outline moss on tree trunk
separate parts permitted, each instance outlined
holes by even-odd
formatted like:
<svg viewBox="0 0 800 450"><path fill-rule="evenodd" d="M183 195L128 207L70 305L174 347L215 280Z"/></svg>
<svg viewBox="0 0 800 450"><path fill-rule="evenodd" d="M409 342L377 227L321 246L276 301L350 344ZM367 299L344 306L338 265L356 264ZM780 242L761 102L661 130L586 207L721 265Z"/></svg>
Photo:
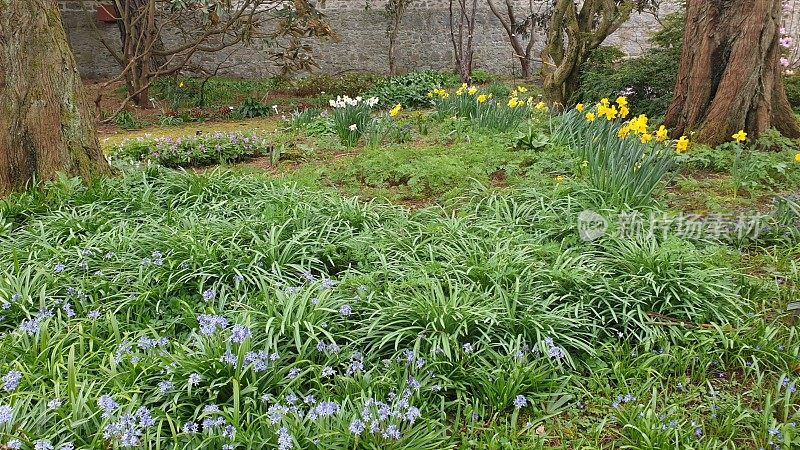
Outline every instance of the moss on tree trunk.
<svg viewBox="0 0 800 450"><path fill-rule="evenodd" d="M785 93L780 65L779 35L781 12L781 0L689 0L687 7L687 15L683 49L674 98L668 109L665 119L666 124L672 128L675 137L697 131L692 140L713 145L729 141L734 133L741 129L756 137L772 126L788 137L800 137L800 127L792 111Z"/></svg>
<svg viewBox="0 0 800 450"><path fill-rule="evenodd" d="M41 181L52 179L60 172L86 178L102 174L111 174L111 169L99 146L91 108L84 95L79 74L62 25L57 1L51 0L0 0L0 196L25 186L33 180Z"/></svg>

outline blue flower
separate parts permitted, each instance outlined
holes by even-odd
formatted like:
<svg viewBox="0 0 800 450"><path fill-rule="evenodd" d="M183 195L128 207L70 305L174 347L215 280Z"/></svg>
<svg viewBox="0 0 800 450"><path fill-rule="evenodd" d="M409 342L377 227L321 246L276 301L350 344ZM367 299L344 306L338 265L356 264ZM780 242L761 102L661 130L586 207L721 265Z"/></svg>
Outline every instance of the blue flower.
<svg viewBox="0 0 800 450"><path fill-rule="evenodd" d="M13 370L8 372L4 377L3 375L4 390L7 392L11 392L15 390L18 386L22 378L22 373L15 370Z"/></svg>
<svg viewBox="0 0 800 450"><path fill-rule="evenodd" d="M97 403L98 407L102 409L104 412L103 416L106 417L110 416L114 410L118 408L119 405L116 403L110 395L104 394L98 399Z"/></svg>
<svg viewBox="0 0 800 450"><path fill-rule="evenodd" d="M64 271L65 270L65 266L64 264L59 262L60 263L55 264L54 269L53 269L55 273L60 273Z"/></svg>
<svg viewBox="0 0 800 450"><path fill-rule="evenodd" d="M349 304L345 304L340 307L339 312L342 316L349 317L352 313L352 308Z"/></svg>
<svg viewBox="0 0 800 450"><path fill-rule="evenodd" d="M286 427L282 427L278 432L278 450L289 450L293 448L293 443L291 435Z"/></svg>
<svg viewBox="0 0 800 450"><path fill-rule="evenodd" d="M51 442L47 440L37 440L34 446L34 450L53 450L54 448Z"/></svg>
<svg viewBox="0 0 800 450"><path fill-rule="evenodd" d="M184 424L182 429L184 433L191 434L197 433L199 431L199 427L197 423L191 421Z"/></svg>
<svg viewBox="0 0 800 450"><path fill-rule="evenodd" d="M201 380L201 375L197 373L191 373L188 378L188 382L189 386L195 386L199 384Z"/></svg>
<svg viewBox="0 0 800 450"><path fill-rule="evenodd" d="M527 405L527 398L523 395L517 395L513 401L514 405L517 409L524 407Z"/></svg>
<svg viewBox="0 0 800 450"><path fill-rule="evenodd" d="M40 318L34 318L32 319L23 319L19 326L19 331L24 333L30 336L36 335L39 331L41 327Z"/></svg>
<svg viewBox="0 0 800 450"><path fill-rule="evenodd" d="M202 295L204 300L207 301L213 300L216 296L216 291L212 289L206 289L208 290L204 291Z"/></svg>
<svg viewBox="0 0 800 450"><path fill-rule="evenodd" d="M233 327L231 331L231 335L229 339L231 343L242 343L247 337L251 336L251 332L247 327L238 324Z"/></svg>
<svg viewBox="0 0 800 450"><path fill-rule="evenodd" d="M4 424L9 423L13 420L13 408L8 405L0 405L0 425Z"/></svg>
<svg viewBox="0 0 800 450"><path fill-rule="evenodd" d="M6 445L7 448L11 450L20 450L22 447L22 443L20 440L16 439L10 439Z"/></svg>

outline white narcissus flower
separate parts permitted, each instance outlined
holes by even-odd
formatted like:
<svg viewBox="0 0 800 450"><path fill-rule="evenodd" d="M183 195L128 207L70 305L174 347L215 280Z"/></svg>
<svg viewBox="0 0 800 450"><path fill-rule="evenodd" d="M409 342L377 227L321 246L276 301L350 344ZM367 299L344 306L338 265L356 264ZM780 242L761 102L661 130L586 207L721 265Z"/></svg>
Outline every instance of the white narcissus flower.
<svg viewBox="0 0 800 450"><path fill-rule="evenodd" d="M353 124L349 126L349 129L352 131L356 131L358 127L357 126L356 124Z"/></svg>

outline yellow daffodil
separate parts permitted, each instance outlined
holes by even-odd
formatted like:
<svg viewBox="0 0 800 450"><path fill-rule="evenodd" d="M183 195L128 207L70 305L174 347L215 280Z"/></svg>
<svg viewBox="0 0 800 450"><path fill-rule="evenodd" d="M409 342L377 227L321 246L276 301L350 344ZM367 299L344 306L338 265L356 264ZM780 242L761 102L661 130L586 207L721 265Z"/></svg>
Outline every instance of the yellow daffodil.
<svg viewBox="0 0 800 450"><path fill-rule="evenodd" d="M631 120L630 123L630 127L632 131L640 135L646 133L648 130L648 118L644 115L639 115L638 117Z"/></svg>
<svg viewBox="0 0 800 450"><path fill-rule="evenodd" d="M676 145L676 149L677 153L683 153L687 151L689 143L689 141L686 136L682 136L677 142Z"/></svg>
<svg viewBox="0 0 800 450"><path fill-rule="evenodd" d="M525 93L529 90L523 86L519 86L515 89L520 93Z"/></svg>
<svg viewBox="0 0 800 450"><path fill-rule="evenodd" d="M183 88L184 87L184 83L182 80L179 84L179 88Z"/></svg>
<svg viewBox="0 0 800 450"><path fill-rule="evenodd" d="M796 162L800 162L800 153L797 153L795 156L795 160Z"/></svg>
<svg viewBox="0 0 800 450"><path fill-rule="evenodd" d="M518 101L520 100L516 97L511 97L509 100L507 105L511 108L515 108L525 103Z"/></svg>
<svg viewBox="0 0 800 450"><path fill-rule="evenodd" d="M628 104L627 98L624 96L619 96L616 100L617 105L618 105L621 107L626 107Z"/></svg>
<svg viewBox="0 0 800 450"><path fill-rule="evenodd" d="M583 112L585 108L585 105L581 103L578 103L575 107L575 109L579 112Z"/></svg>
<svg viewBox="0 0 800 450"><path fill-rule="evenodd" d="M469 95L474 96L477 92L478 91L477 87L473 86L467 90L467 91Z"/></svg>
<svg viewBox="0 0 800 450"><path fill-rule="evenodd" d="M535 109L541 111L546 110L548 109L547 105L543 102L540 101L540 102L535 105Z"/></svg>
<svg viewBox="0 0 800 450"><path fill-rule="evenodd" d="M391 117L395 117L399 115L402 110L402 105L398 103L397 105L390 110L390 115Z"/></svg>
<svg viewBox="0 0 800 450"><path fill-rule="evenodd" d="M619 115L619 117L623 119L627 118L630 112L627 106L620 106Z"/></svg>
<svg viewBox="0 0 800 450"><path fill-rule="evenodd" d="M563 182L564 178L563 176L559 175L554 178L556 182L561 183L559 182Z"/></svg>
<svg viewBox="0 0 800 450"><path fill-rule="evenodd" d="M740 143L746 141L747 137L747 133L742 130L741 130L733 135L732 134L732 138L736 141Z"/></svg>
<svg viewBox="0 0 800 450"><path fill-rule="evenodd" d="M622 139L626 138L630 132L631 130L629 124L625 125L619 129L618 133L618 137Z"/></svg>
<svg viewBox="0 0 800 450"><path fill-rule="evenodd" d="M604 105L602 106L608 107L610 104L610 102L608 98L604 98L600 100L599 104Z"/></svg>
<svg viewBox="0 0 800 450"><path fill-rule="evenodd" d="M592 122L596 119L596 115L592 112L588 112L585 116L585 117L588 122Z"/></svg>
<svg viewBox="0 0 800 450"><path fill-rule="evenodd" d="M479 103L485 103L488 99L489 98L486 94L482 94L477 97L478 104Z"/></svg>
<svg viewBox="0 0 800 450"><path fill-rule="evenodd" d="M656 140L659 142L663 142L667 137L668 131L664 125L661 125L657 132L656 133Z"/></svg>
<svg viewBox="0 0 800 450"><path fill-rule="evenodd" d="M616 118L618 114L618 112L616 108L616 106L611 106L610 108L606 108L605 111L605 115L607 120L610 121Z"/></svg>
<svg viewBox="0 0 800 450"><path fill-rule="evenodd" d="M641 135L640 141L642 144L646 144L652 140L653 139L653 135L649 133L645 133Z"/></svg>

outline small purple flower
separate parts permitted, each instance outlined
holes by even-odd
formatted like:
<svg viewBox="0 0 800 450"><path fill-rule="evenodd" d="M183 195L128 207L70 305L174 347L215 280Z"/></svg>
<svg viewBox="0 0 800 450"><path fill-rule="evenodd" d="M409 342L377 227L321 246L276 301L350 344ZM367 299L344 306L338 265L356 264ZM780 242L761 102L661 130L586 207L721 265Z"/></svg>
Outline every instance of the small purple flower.
<svg viewBox="0 0 800 450"><path fill-rule="evenodd" d="M188 378L188 382L189 386L195 386L199 384L201 380L201 375L197 373L191 373Z"/></svg>
<svg viewBox="0 0 800 450"><path fill-rule="evenodd" d="M199 427L197 423L191 421L184 424L182 429L184 433L189 434L193 434L198 432L199 431Z"/></svg>
<svg viewBox="0 0 800 450"><path fill-rule="evenodd" d="M232 328L231 333L229 340L233 343L237 343L241 344L247 338L251 335L251 331L246 327L242 325L237 324Z"/></svg>
<svg viewBox="0 0 800 450"><path fill-rule="evenodd" d="M463 350L465 354L469 354L473 352L474 350L474 348L472 344L470 343L467 343L463 344Z"/></svg>
<svg viewBox="0 0 800 450"><path fill-rule="evenodd" d="M351 315L352 313L352 308L349 304L345 304L340 307L339 312L342 316L347 317Z"/></svg>
<svg viewBox="0 0 800 450"><path fill-rule="evenodd" d="M393 424L391 426L390 424L382 434L382 436L386 439L392 439L399 440L400 438L400 432L397 426Z"/></svg>
<svg viewBox="0 0 800 450"><path fill-rule="evenodd" d="M293 441L291 435L286 427L282 427L278 432L278 450L289 450L293 448Z"/></svg>
<svg viewBox="0 0 800 450"><path fill-rule="evenodd" d="M37 440L34 446L34 450L54 450L54 448L51 442L47 440Z"/></svg>
<svg viewBox="0 0 800 450"><path fill-rule="evenodd" d="M15 370L11 370L7 374L3 376L4 390L7 392L13 392L18 386L22 378L22 373Z"/></svg>
<svg viewBox="0 0 800 450"><path fill-rule="evenodd" d="M13 420L13 408L8 405L0 405L0 425L4 424L9 423Z"/></svg>
<svg viewBox="0 0 800 450"><path fill-rule="evenodd" d="M203 292L202 296L203 296L204 301L208 301L213 300L216 296L216 291L212 289L207 289L207 290Z"/></svg>
<svg viewBox="0 0 800 450"><path fill-rule="evenodd" d="M53 268L55 274L61 273L65 270L65 266L64 264L59 262L60 263L55 264L54 269Z"/></svg>
<svg viewBox="0 0 800 450"><path fill-rule="evenodd" d="M321 287L324 289L329 289L333 288L334 284L335 284L333 280L326 278L324 279L323 279L321 283Z"/></svg>
<svg viewBox="0 0 800 450"><path fill-rule="evenodd" d="M69 303L65 303L62 307L62 309L67 317L70 318L74 317L76 314L72 307Z"/></svg>
<svg viewBox="0 0 800 450"><path fill-rule="evenodd" d="M362 434L365 430L365 426L363 422L362 421L358 419L354 419L351 423L349 427L350 432L355 435L358 436Z"/></svg>
<svg viewBox="0 0 800 450"><path fill-rule="evenodd" d="M22 443L20 440L16 439L10 439L6 445L7 448L11 450L20 450L22 447Z"/></svg>
<svg viewBox="0 0 800 450"><path fill-rule="evenodd" d="M106 417L110 416L114 410L118 408L119 405L116 403L110 395L104 394L98 399L97 403L98 407L102 409L104 412L103 416Z"/></svg>
<svg viewBox="0 0 800 450"><path fill-rule="evenodd" d="M53 410L60 408L62 404L61 400L57 399L52 399L47 403L48 409Z"/></svg>
<svg viewBox="0 0 800 450"><path fill-rule="evenodd" d="M288 380L289 379L294 379L298 377L301 371L299 368L291 368L287 375Z"/></svg>
<svg viewBox="0 0 800 450"><path fill-rule="evenodd" d="M231 350L226 350L224 354L220 357L220 361L228 364L235 367L237 362L237 356L230 351Z"/></svg>
<svg viewBox="0 0 800 450"><path fill-rule="evenodd" d="M158 388L161 393L165 393L173 389L174 387L174 383L170 381L165 380L158 383Z"/></svg>
<svg viewBox="0 0 800 450"><path fill-rule="evenodd" d="M90 319L95 320L101 317L101 312L98 310L92 310L88 312L87 317Z"/></svg>
<svg viewBox="0 0 800 450"><path fill-rule="evenodd" d="M517 395L513 401L515 408L519 409L525 407L527 404L527 398L523 395Z"/></svg>

